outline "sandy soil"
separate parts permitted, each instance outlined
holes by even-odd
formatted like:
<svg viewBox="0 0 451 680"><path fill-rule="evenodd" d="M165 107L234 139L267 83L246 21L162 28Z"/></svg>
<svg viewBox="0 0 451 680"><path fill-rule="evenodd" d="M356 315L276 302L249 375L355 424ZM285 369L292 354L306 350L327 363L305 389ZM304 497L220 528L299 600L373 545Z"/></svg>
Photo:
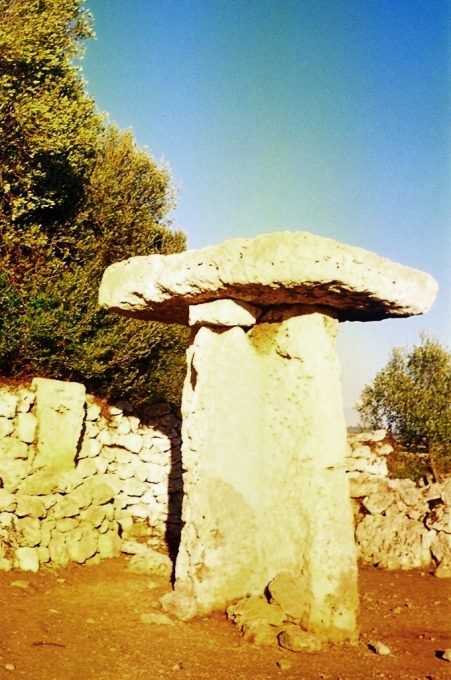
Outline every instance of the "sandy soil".
<svg viewBox="0 0 451 680"><path fill-rule="evenodd" d="M440 658L440 652L451 645L451 584L426 572L390 572L373 569L362 569L360 575L361 609L361 637L357 646L345 645L314 654L297 654L281 649L260 647L243 641L234 626L220 613L190 622L171 625L158 625L141 622L141 616L158 609L158 598L171 587L165 580L127 572L127 559L123 557L95 566L73 566L58 570L44 570L37 574L14 571L0 574L0 679L25 678L29 680L128 680L169 678L180 679L275 679L369 680L375 678L390 680L416 679L443 680L451 677L451 663ZM378 640L388 646L392 652L386 656L375 654L368 645Z"/></svg>

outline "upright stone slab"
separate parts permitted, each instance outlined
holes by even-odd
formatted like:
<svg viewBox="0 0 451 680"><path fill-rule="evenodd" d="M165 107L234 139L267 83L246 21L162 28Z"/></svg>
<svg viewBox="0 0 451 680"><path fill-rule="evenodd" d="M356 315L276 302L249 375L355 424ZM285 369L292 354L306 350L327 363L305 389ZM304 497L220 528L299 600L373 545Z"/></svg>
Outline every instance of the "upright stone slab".
<svg viewBox="0 0 451 680"><path fill-rule="evenodd" d="M372 253L304 233L272 233L253 239L239 239L214 247L175 255L139 257L112 265L104 274L99 295L101 306L130 317L188 324L194 328L187 359L188 370L183 393L183 431L182 458L184 473L183 529L175 573L175 589L163 604L184 619L222 607L240 598L265 594L291 631L283 637L285 647L294 625L316 636L320 642L353 639L357 633L357 575L352 513L344 465L346 434L341 398L339 365L335 352L335 334L338 321L408 316L428 311L438 288L431 276L383 259Z"/></svg>
<svg viewBox="0 0 451 680"><path fill-rule="evenodd" d="M337 628L336 638L351 637L356 628L357 594L353 522L347 482L343 465L346 447L346 430L343 414L340 384L340 371L335 350L336 320L326 315L313 311L279 321L257 324L249 330L238 327L227 329L200 327L188 352L188 371L183 394L183 456L185 498L183 508L184 528L177 560L175 594L194 599L193 611L204 613L224 607L231 601L248 595L262 594L270 582L282 573L289 573L300 583L310 611L331 628Z"/></svg>
<svg viewBox="0 0 451 680"><path fill-rule="evenodd" d="M64 382L41 378L35 378L32 383L32 387L36 392L37 440L37 450L34 462L34 467L43 467L55 471L62 471L71 469L75 467L75 460L81 435L84 417L85 399L85 387L81 384L73 382Z"/></svg>

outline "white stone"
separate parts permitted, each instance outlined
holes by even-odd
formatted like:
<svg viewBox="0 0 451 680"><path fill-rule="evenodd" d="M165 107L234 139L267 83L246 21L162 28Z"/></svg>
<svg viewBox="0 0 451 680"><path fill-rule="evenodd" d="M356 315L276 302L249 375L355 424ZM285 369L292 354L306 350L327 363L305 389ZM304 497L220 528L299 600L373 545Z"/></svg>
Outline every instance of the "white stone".
<svg viewBox="0 0 451 680"><path fill-rule="evenodd" d="M17 498L15 494L10 493L4 489L0 487L0 512L4 512L6 511L11 512L15 510L17 503Z"/></svg>
<svg viewBox="0 0 451 680"><path fill-rule="evenodd" d="M67 495L52 508L52 516L56 519L67 517L74 517L79 514L80 509L80 505L78 499L71 496L72 495Z"/></svg>
<svg viewBox="0 0 451 680"><path fill-rule="evenodd" d="M38 554L38 558L40 563L48 563L50 560L50 552L48 548L48 547L41 545L37 547Z"/></svg>
<svg viewBox="0 0 451 680"><path fill-rule="evenodd" d="M368 496L363 499L363 505L366 510L373 515L380 514L384 513L394 502L394 495L392 491L388 490L382 490Z"/></svg>
<svg viewBox="0 0 451 680"><path fill-rule="evenodd" d="M77 461L77 471L81 478L86 479L90 478L97 473L97 466L95 462L92 458L83 458Z"/></svg>
<svg viewBox="0 0 451 680"><path fill-rule="evenodd" d="M94 403L89 403L87 404L86 413L86 420L89 421L96 421L99 417L101 413L101 408L98 404Z"/></svg>
<svg viewBox="0 0 451 680"><path fill-rule="evenodd" d="M13 421L5 417L0 417L0 439L7 437L14 432L14 428Z"/></svg>
<svg viewBox="0 0 451 680"><path fill-rule="evenodd" d="M27 444L12 436L8 436L0 440L0 459L4 457L11 459L27 459L29 455L29 448Z"/></svg>
<svg viewBox="0 0 451 680"><path fill-rule="evenodd" d="M143 444L142 437L138 434L129 433L131 434L118 434L115 438L115 443L116 445L124 448L133 453L140 453Z"/></svg>
<svg viewBox="0 0 451 680"><path fill-rule="evenodd" d="M146 470L146 475L145 479L154 484L159 484L166 481L166 489L167 487L167 482L169 473L169 469L162 466L158 464L152 463L148 463Z"/></svg>
<svg viewBox="0 0 451 680"><path fill-rule="evenodd" d="M71 560L81 564L96 553L98 548L98 536L94 529L87 527L80 529L76 529L68 533L66 539L67 548L69 557Z"/></svg>
<svg viewBox="0 0 451 680"><path fill-rule="evenodd" d="M122 543L122 553L133 555L146 553L148 550L148 546L135 540L130 539Z"/></svg>
<svg viewBox="0 0 451 680"><path fill-rule="evenodd" d="M130 451L123 449L119 447L114 447L114 452L115 456L114 459L119 465L124 466L128 465L128 464L133 462L136 458Z"/></svg>
<svg viewBox="0 0 451 680"><path fill-rule="evenodd" d="M101 558L113 558L119 556L121 549L122 542L117 532L113 531L108 531L104 534L101 534L98 539L98 550Z"/></svg>
<svg viewBox="0 0 451 680"><path fill-rule="evenodd" d="M98 441L99 441L101 445L109 447L113 442L113 437L112 433L108 430L101 430L98 436Z"/></svg>
<svg viewBox="0 0 451 680"><path fill-rule="evenodd" d="M38 423L37 432L37 452L35 460L35 466L48 467L53 470L66 470L74 467L78 444L81 434L84 419L85 389L82 384L71 382L65 382L40 378L34 378L32 384L36 391L36 414Z"/></svg>
<svg viewBox="0 0 451 680"><path fill-rule="evenodd" d="M129 464L124 464L120 465L118 464L115 469L115 471L117 475L120 479L125 480L132 478L134 475L134 470L133 465Z"/></svg>
<svg viewBox="0 0 451 680"><path fill-rule="evenodd" d="M35 393L31 390L24 388L20 388L17 393L18 399L17 411L20 413L25 413L31 410L31 408L35 401Z"/></svg>
<svg viewBox="0 0 451 680"><path fill-rule="evenodd" d="M12 393L5 389L0 389L0 417L11 419L15 417L17 407L18 399L17 395Z"/></svg>
<svg viewBox="0 0 451 680"><path fill-rule="evenodd" d="M102 474L102 475L106 473L108 468L108 462L104 459L99 456L93 459L98 473Z"/></svg>
<svg viewBox="0 0 451 680"><path fill-rule="evenodd" d="M46 508L41 498L33 496L27 496L21 494L18 498L17 506L15 511L18 517L28 516L33 517L41 518L46 516L47 512Z"/></svg>
<svg viewBox="0 0 451 680"><path fill-rule="evenodd" d="M17 435L19 440L26 443L30 444L34 442L37 423L36 417L32 413L26 412L28 413L19 413L17 419Z"/></svg>
<svg viewBox="0 0 451 680"><path fill-rule="evenodd" d="M141 497L146 491L148 487L148 485L136 479L132 478L124 481L123 488L123 492L129 496Z"/></svg>
<svg viewBox="0 0 451 680"><path fill-rule="evenodd" d="M79 458L88 457L92 458L98 456L100 452L101 448L101 444L98 440L86 438L83 441L81 449L79 453Z"/></svg>
<svg viewBox="0 0 451 680"><path fill-rule="evenodd" d="M40 529L41 535L40 542L41 546L45 546L48 547L50 540L52 532L55 528L56 524L55 520L46 518L47 519L42 520L40 524Z"/></svg>
<svg viewBox="0 0 451 680"><path fill-rule="evenodd" d="M130 427L131 432L136 433L140 430L140 421L138 417L134 416L130 416L129 415L128 420Z"/></svg>
<svg viewBox="0 0 451 680"><path fill-rule="evenodd" d="M13 524L15 520L15 518L12 512L1 511L0 514L0 527L7 528L11 527Z"/></svg>
<svg viewBox="0 0 451 680"><path fill-rule="evenodd" d="M129 434L131 430L130 425L128 418L123 418L121 422L119 424L117 428L117 434L122 434L120 435Z"/></svg>
<svg viewBox="0 0 451 680"><path fill-rule="evenodd" d="M321 305L336 309L342 320L370 320L424 313L429 309L437 294L437 284L429 275L382 258L369 251L303 232L278 232L251 239L237 239L203 249L168 255L155 255L135 257L112 265L105 271L100 288L99 299L101 307L138 318L188 323L188 306L226 298L258 305L278 305L291 304Z"/></svg>
<svg viewBox="0 0 451 680"><path fill-rule="evenodd" d="M36 547L41 541L41 523L37 517L25 517L20 519L15 520L15 528L20 539L20 544L29 547Z"/></svg>
<svg viewBox="0 0 451 680"><path fill-rule="evenodd" d="M39 568L39 553L37 548L27 547L20 547L16 549L15 558L15 562L18 568L24 571L38 572Z"/></svg>
<svg viewBox="0 0 451 680"><path fill-rule="evenodd" d="M183 413L184 523L176 566L175 598L182 592L191 592L199 613L222 608L230 601L248 595L263 595L267 584L280 572L292 571L299 575L298 588L310 593L312 610L337 612L333 625L344 627L341 634L354 636L357 599L353 518L343 464L346 450L346 430L342 411L340 373L335 352L336 321L316 313L289 318L279 323L258 324L248 333L237 327L221 332L204 327L199 330L188 353L189 372L185 381L182 407ZM310 582L306 574L315 575Z"/></svg>
<svg viewBox="0 0 451 680"><path fill-rule="evenodd" d="M75 530L79 526L79 522L78 518L61 518L56 520L56 524L55 526L57 531L64 533Z"/></svg>
<svg viewBox="0 0 451 680"><path fill-rule="evenodd" d="M66 544L66 535L58 531L54 530L51 536L48 547L50 556L50 560L56 564L54 565L64 566L68 564L70 560L68 550Z"/></svg>
<svg viewBox="0 0 451 680"><path fill-rule="evenodd" d="M144 519L152 516L152 510L148 503L140 502L128 506L127 510L132 517L136 518L140 518Z"/></svg>
<svg viewBox="0 0 451 680"><path fill-rule="evenodd" d="M85 421L84 437L90 439L94 439L100 434L100 430L99 426L97 422L89 421Z"/></svg>
<svg viewBox="0 0 451 680"><path fill-rule="evenodd" d="M123 409L116 406L109 406L108 409L108 413L112 416L122 416L123 412Z"/></svg>
<svg viewBox="0 0 451 680"><path fill-rule="evenodd" d="M249 327L255 324L262 312L261 309L248 303L230 299L220 299L215 301L189 306L189 320L188 322L190 326L203 325L232 327L233 326Z"/></svg>
<svg viewBox="0 0 451 680"><path fill-rule="evenodd" d="M9 491L14 490L21 481L27 477L29 471L29 467L26 461L17 459L9 460L0 458L0 478L2 479L4 488Z"/></svg>

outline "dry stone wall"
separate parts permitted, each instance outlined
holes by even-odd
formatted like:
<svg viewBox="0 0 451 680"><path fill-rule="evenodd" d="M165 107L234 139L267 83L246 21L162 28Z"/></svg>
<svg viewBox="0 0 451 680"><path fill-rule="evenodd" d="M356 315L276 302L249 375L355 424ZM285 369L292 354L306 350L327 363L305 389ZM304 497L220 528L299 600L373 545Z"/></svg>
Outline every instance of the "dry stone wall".
<svg viewBox="0 0 451 680"><path fill-rule="evenodd" d="M388 475L387 456L393 452L393 446L385 430L349 436L349 455L346 461L356 524L356 540L359 560L364 563L390 569L410 569L436 566L435 574L440 577L451 577L451 476L440 483L425 482L421 486L409 479L390 479Z"/></svg>
<svg viewBox="0 0 451 680"><path fill-rule="evenodd" d="M180 460L180 421L168 405L158 405L150 409L145 424L132 414L130 404L124 402L108 407L105 416L91 395L86 395L82 385L35 378L30 389L0 389L0 570L15 568L37 571L42 564L65 565L70 562L91 563L126 552L134 554L134 559L144 565L146 559L155 565L161 562L152 552L152 547L165 550L176 540L179 529L182 492L182 474Z"/></svg>
<svg viewBox="0 0 451 680"><path fill-rule="evenodd" d="M178 542L183 488L180 454L180 418L164 403L151 408L145 422L138 420L127 401L102 410L92 396L86 394L82 385L35 378L30 388L0 388L0 570L19 569L36 571L43 563L58 566L72 562L91 563L123 553L130 553L137 568L169 571L171 563L153 552L170 553ZM385 430L349 435L346 464L356 523L356 540L359 559L364 563L391 569L434 568L437 576L451 576L451 477L440 483L416 484L410 480L388 479L387 456L394 450Z"/></svg>

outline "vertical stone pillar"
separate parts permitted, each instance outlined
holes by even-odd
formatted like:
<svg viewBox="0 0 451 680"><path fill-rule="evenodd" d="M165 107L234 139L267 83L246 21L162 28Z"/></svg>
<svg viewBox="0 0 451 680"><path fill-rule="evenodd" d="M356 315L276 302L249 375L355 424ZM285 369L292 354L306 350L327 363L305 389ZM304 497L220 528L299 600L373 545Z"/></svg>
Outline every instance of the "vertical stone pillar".
<svg viewBox="0 0 451 680"><path fill-rule="evenodd" d="M81 384L73 382L65 382L42 378L33 378L32 387L36 392L37 442L37 450L34 462L34 467L41 467L56 471L72 470L75 466L75 460L82 431L85 412L85 387Z"/></svg>
<svg viewBox="0 0 451 680"><path fill-rule="evenodd" d="M344 469L346 430L343 416L339 367L335 349L336 319L314 312L296 316L287 313L282 321L259 323L247 331L243 328L199 327L187 355L188 371L183 394L183 448L184 484L183 527L177 563L174 596L189 602L188 615L220 609L236 598L262 593L272 581L274 597L283 600L287 582L294 611L289 616L307 629L326 633L332 640L352 637L356 632L357 584L352 512Z"/></svg>

